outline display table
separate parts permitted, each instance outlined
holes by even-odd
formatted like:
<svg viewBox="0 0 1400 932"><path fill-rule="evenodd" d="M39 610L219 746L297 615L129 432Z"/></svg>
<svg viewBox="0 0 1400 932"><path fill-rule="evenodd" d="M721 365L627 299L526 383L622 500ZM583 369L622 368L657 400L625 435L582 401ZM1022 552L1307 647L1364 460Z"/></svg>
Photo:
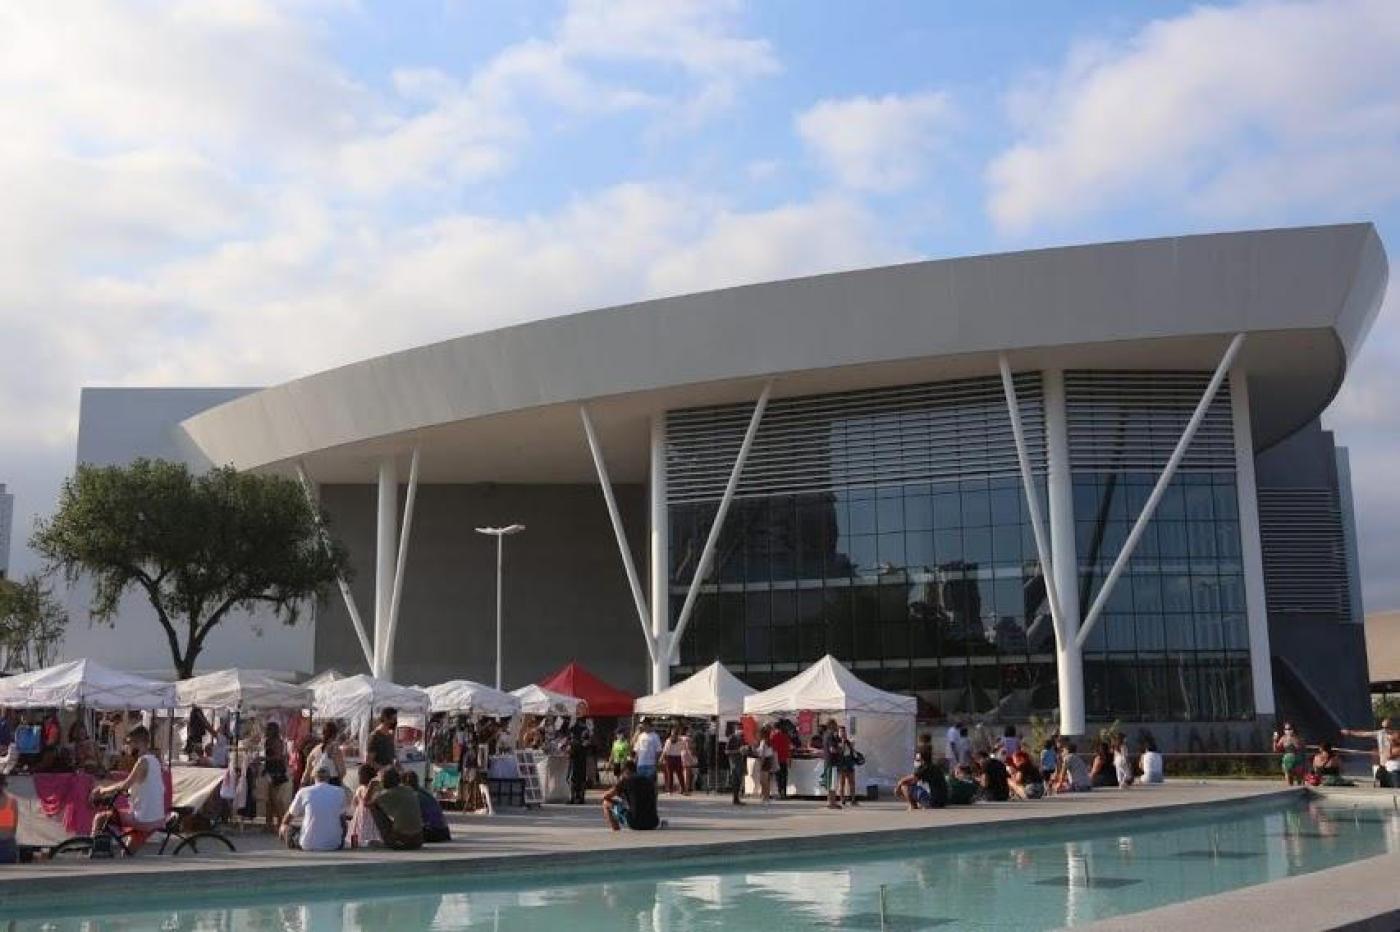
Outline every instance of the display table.
<svg viewBox="0 0 1400 932"><path fill-rule="evenodd" d="M18 843L27 846L51 846L75 835L87 834L90 830L94 813L88 801L92 790L99 785L109 785L121 780L125 774L113 773L101 778L85 773L43 773L28 775L13 775L8 778L7 790L16 800L19 811ZM222 769L176 765L169 770L167 806L187 806L198 810L217 790L225 773Z"/></svg>
<svg viewBox="0 0 1400 932"><path fill-rule="evenodd" d="M569 763L567 755L549 755L541 759L540 774L544 801L548 803L567 803L570 797L570 789L568 781Z"/></svg>
<svg viewBox="0 0 1400 932"><path fill-rule="evenodd" d="M792 796L823 798L828 794L821 782L824 766L821 758L792 758L788 765L787 795ZM747 795L757 796L759 792L759 759L747 757L744 790ZM774 770L770 786L773 797L777 795L777 778ZM856 785L860 788L861 768L858 767Z"/></svg>

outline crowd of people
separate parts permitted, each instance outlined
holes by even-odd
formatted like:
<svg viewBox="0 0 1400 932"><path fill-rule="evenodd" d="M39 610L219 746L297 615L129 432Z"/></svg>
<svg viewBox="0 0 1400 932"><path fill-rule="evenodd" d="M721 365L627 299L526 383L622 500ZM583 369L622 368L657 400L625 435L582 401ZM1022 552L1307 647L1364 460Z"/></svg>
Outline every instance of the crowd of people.
<svg viewBox="0 0 1400 932"><path fill-rule="evenodd" d="M1311 747L1291 722L1285 722L1280 730L1273 734L1273 750L1280 755L1280 764L1284 781L1290 785L1350 786L1352 782L1343 776L1342 752L1334 742L1322 741ZM1382 718L1375 730L1342 729L1338 737L1362 739L1373 743L1374 751L1367 751L1373 765L1374 782L1379 787L1400 789L1400 730L1395 730L1391 718Z"/></svg>

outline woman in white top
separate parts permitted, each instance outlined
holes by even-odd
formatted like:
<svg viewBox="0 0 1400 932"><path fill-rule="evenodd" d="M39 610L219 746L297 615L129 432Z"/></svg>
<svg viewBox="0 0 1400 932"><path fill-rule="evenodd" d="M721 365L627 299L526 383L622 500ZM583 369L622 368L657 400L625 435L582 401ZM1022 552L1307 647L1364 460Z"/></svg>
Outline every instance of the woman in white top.
<svg viewBox="0 0 1400 932"><path fill-rule="evenodd" d="M1142 783L1157 784L1164 782L1164 776L1163 759L1155 744L1149 742L1141 757L1140 764L1142 772Z"/></svg>
<svg viewBox="0 0 1400 932"><path fill-rule="evenodd" d="M769 740L771 733L771 726L764 726L760 732L760 740L755 752L755 757L757 761L758 779L761 803L766 804L770 801L773 773L776 768L776 754Z"/></svg>
<svg viewBox="0 0 1400 932"><path fill-rule="evenodd" d="M346 773L346 767L343 750L339 742L338 727L335 722L328 722L323 726L321 742L310 752L301 785L314 785L316 772L321 765L325 763L328 773L328 782L337 786L343 785L343 779Z"/></svg>
<svg viewBox="0 0 1400 932"><path fill-rule="evenodd" d="M135 763L126 777L118 783L97 788L95 795L114 797L126 791L130 796L130 807L118 813L121 827L142 835L136 842L144 839L144 834L163 828L167 818L164 777L158 758L150 752L150 733L144 726L137 726L127 733L125 742L135 758ZM100 812L94 818L91 835L104 837L110 818L109 812Z"/></svg>
<svg viewBox="0 0 1400 932"><path fill-rule="evenodd" d="M1120 735L1115 738L1113 746L1113 763L1119 788L1127 788L1133 783L1135 775L1133 766L1129 758L1127 739Z"/></svg>

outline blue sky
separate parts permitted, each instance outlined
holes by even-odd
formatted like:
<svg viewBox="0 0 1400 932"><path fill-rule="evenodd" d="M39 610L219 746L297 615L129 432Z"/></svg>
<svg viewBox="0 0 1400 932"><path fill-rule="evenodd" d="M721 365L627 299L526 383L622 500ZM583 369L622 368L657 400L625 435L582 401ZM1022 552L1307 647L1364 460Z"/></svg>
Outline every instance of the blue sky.
<svg viewBox="0 0 1400 932"><path fill-rule="evenodd" d="M0 223L0 341L20 362L0 374L0 476L17 494L20 540L71 467L80 386L264 384L414 344L513 322L657 295L909 259L1185 232L1372 219L1394 252L1400 232L1400 5L1388 0L1222 4L1073 2L955 4L615 0L361 3L337 0L154 3L65 1L0 9L0 98L9 126L0 143L0 182L8 202ZM1400 416L1394 412L1400 321L1392 298L1326 421L1353 448L1368 608L1400 608L1400 575L1391 556L1400 546Z"/></svg>

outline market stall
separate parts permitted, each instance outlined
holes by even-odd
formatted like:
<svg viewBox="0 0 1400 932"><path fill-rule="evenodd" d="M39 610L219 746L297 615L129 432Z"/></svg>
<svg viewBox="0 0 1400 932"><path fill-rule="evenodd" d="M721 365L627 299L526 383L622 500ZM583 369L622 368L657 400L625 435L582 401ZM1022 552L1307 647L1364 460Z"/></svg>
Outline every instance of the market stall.
<svg viewBox="0 0 1400 932"><path fill-rule="evenodd" d="M474 723L482 718L507 719L520 715L521 701L516 696L473 681L465 680L455 680L428 687L425 691L430 699L430 714L451 717L464 717ZM459 785L460 771L455 752L445 757L434 758L431 750L434 746L434 735L429 735L430 760L433 764L432 791L455 800ZM444 720L442 727L446 731L438 737L449 744L453 739L453 723ZM465 725L469 729L474 729L475 725Z"/></svg>
<svg viewBox="0 0 1400 932"><path fill-rule="evenodd" d="M537 716L563 716L576 717L587 714L587 703L576 696L555 692L533 684L512 691L510 694L520 702L520 713Z"/></svg>
<svg viewBox="0 0 1400 932"><path fill-rule="evenodd" d="M682 681L656 694L637 698L634 704L635 715L648 718L704 720L704 725L692 728L691 736L699 756L699 779L712 790L724 785L727 765L721 750L725 723L738 720L742 716L744 699L756 691L736 677L718 661Z"/></svg>
<svg viewBox="0 0 1400 932"><path fill-rule="evenodd" d="M400 685L364 674L360 674L320 684L314 688L314 718L321 721L336 720L345 722L357 742L356 749L361 761L367 753L368 739L376 718L384 708L393 708L406 717L427 718L430 701L426 691ZM423 759L414 760L401 752L399 761L405 768L417 770L420 780L427 780L426 768ZM347 760L346 786L357 783L355 769L359 762L352 753Z"/></svg>
<svg viewBox="0 0 1400 932"><path fill-rule="evenodd" d="M626 717L631 715L636 698L633 694L610 685L576 662L571 662L549 676L540 680L538 685L546 690L582 699L587 704L586 715L597 718Z"/></svg>
<svg viewBox="0 0 1400 932"><path fill-rule="evenodd" d="M77 660L0 679L0 707L15 710L51 710L77 716L77 722L94 715L117 713L114 728L124 731L130 723L130 712L152 713L173 710L176 703L175 685L115 670L89 660ZM14 795L21 811L18 843L25 845L47 845L90 830L92 814L88 800L93 786L116 777L112 773L101 781L88 769L70 767L66 770L10 776L6 790ZM96 742L97 729L87 722L88 741ZM104 773L109 762L98 759L92 769ZM114 749L121 741L114 733L110 738ZM171 795L170 773L167 769L167 796Z"/></svg>
<svg viewBox="0 0 1400 932"><path fill-rule="evenodd" d="M916 701L913 697L882 691L861 680L829 654L803 672L769 690L748 696L744 701L744 715L771 717L784 716L811 723L833 719L846 726L858 751L864 755L865 763L857 768L856 785L861 789L874 784L889 789L908 771L914 750ZM816 757L795 755L789 766L789 789L799 795L821 795L820 779L821 763Z"/></svg>

